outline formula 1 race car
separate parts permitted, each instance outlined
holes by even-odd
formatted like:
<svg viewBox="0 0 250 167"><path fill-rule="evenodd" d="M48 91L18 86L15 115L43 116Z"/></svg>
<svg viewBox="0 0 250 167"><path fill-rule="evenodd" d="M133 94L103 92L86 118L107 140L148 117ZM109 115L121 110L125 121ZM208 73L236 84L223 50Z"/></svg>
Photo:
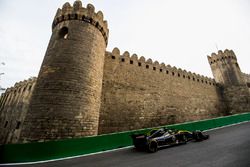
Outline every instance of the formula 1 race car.
<svg viewBox="0 0 250 167"><path fill-rule="evenodd" d="M132 134L131 137L132 137L135 148L140 149L145 149L150 152L155 152L161 147L169 146L174 145L185 144L189 141L193 140L196 141L200 141L205 140L209 138L209 135L208 135L203 132L199 131L195 131L191 132L186 130L181 130L162 128L158 128L160 129L154 129L145 134Z"/></svg>

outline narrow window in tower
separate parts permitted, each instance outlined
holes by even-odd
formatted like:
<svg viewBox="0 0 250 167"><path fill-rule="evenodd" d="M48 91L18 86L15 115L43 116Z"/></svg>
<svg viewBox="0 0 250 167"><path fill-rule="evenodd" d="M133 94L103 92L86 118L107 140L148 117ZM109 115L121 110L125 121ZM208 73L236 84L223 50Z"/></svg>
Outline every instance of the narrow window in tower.
<svg viewBox="0 0 250 167"><path fill-rule="evenodd" d="M146 65L147 70L149 67L149 65Z"/></svg>
<svg viewBox="0 0 250 167"><path fill-rule="evenodd" d="M156 67L153 67L153 70L156 70Z"/></svg>
<svg viewBox="0 0 250 167"><path fill-rule="evenodd" d="M160 69L160 72L162 72L162 69Z"/></svg>
<svg viewBox="0 0 250 167"><path fill-rule="evenodd" d="M91 17L89 20L89 23L93 23L93 19Z"/></svg>
<svg viewBox="0 0 250 167"><path fill-rule="evenodd" d="M21 122L19 121L17 121L16 129L19 129L20 127Z"/></svg>
<svg viewBox="0 0 250 167"><path fill-rule="evenodd" d="M173 71L172 73L173 77L175 74Z"/></svg>
<svg viewBox="0 0 250 167"><path fill-rule="evenodd" d="M59 34L59 39L67 39L68 37L68 28L66 27L64 27L60 29Z"/></svg>
<svg viewBox="0 0 250 167"><path fill-rule="evenodd" d="M141 66L141 63L139 61L138 66Z"/></svg>
<svg viewBox="0 0 250 167"><path fill-rule="evenodd" d="M237 62L235 63L236 67L240 68L239 67L239 66Z"/></svg>
<svg viewBox="0 0 250 167"><path fill-rule="evenodd" d="M115 56L112 56L112 59L115 59Z"/></svg>
<svg viewBox="0 0 250 167"><path fill-rule="evenodd" d="M130 64L133 64L133 62L134 61L130 60Z"/></svg>

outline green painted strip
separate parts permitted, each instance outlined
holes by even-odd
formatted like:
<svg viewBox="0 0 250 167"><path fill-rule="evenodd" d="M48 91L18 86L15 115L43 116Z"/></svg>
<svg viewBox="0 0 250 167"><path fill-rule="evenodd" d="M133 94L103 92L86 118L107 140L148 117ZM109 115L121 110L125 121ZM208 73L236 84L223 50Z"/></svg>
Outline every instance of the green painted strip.
<svg viewBox="0 0 250 167"><path fill-rule="evenodd" d="M103 151L124 147L132 145L132 141L130 135L134 133L144 133L150 130L152 128L144 129L122 132L103 135L73 139L35 143L17 144L9 144L0 146L0 163L10 163L31 162L47 160L73 156L81 155ZM206 130L219 127L242 122L246 121L250 121L250 113L245 113L229 116L216 118L177 124L163 126L165 127L179 129L184 129L192 131L195 130Z"/></svg>

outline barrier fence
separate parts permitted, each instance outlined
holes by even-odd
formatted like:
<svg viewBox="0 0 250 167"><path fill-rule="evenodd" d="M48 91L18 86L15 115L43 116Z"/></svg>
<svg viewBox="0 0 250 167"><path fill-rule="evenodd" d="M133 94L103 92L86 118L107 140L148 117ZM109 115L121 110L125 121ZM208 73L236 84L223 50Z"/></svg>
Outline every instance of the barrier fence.
<svg viewBox="0 0 250 167"><path fill-rule="evenodd" d="M136 133L143 133L148 131L153 128L146 128L148 129L143 129L116 133L101 135L90 137L86 137L80 138L55 141L41 142L21 144L8 144L0 146L0 164L7 163L11 163L32 162L48 160L81 155L120 148L132 145L132 140L130 135ZM243 113L239 114L211 119L189 122L185 123L162 126L160 127L165 127L177 129L183 129L192 131L195 130L206 130L228 125L229 125L246 121L250 121L250 113Z"/></svg>

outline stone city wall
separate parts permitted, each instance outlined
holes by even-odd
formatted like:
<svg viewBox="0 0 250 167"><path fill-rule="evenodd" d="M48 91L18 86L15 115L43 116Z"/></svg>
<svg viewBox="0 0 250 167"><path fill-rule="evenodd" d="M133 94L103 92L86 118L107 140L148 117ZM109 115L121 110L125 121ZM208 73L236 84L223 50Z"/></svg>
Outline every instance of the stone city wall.
<svg viewBox="0 0 250 167"><path fill-rule="evenodd" d="M241 73L243 74L242 75L244 79L247 84L247 85L249 88L250 90L250 74Z"/></svg>
<svg viewBox="0 0 250 167"><path fill-rule="evenodd" d="M229 108L234 106L233 110L236 112L237 106L241 112L242 110L240 107L243 102L248 104L249 97L245 92L245 88L241 87L226 87L223 89L218 86L213 79L170 66L163 63L153 62L151 59L145 60L144 56L139 58L135 53L131 57L127 51L122 56L116 47L111 53L106 51L104 69L103 83L99 124L99 134L136 129L175 123L216 117L228 114ZM19 82L13 87L7 89L5 93L1 95L1 118L1 142L14 142L19 138L20 131L17 127L22 124L26 114L33 88L36 82L36 78L32 78L27 81ZM242 92L246 95L239 100L237 96Z"/></svg>
<svg viewBox="0 0 250 167"><path fill-rule="evenodd" d="M127 51L121 56L119 49L115 48L112 53L106 52L104 67L104 76L103 83L102 100L99 123L99 134L121 131L143 128L188 121L211 118L224 115L224 105L221 97L220 88L218 87L213 79L172 67L170 65L160 64L156 61L154 62L150 59L147 60L143 57L138 58L134 53L131 57Z"/></svg>
<svg viewBox="0 0 250 167"><path fill-rule="evenodd" d="M144 57L139 58L135 54L131 56L126 51L122 56L116 47L112 52L106 52L105 58L101 105L99 123L99 134L136 129L188 121L215 117L223 115L225 107L221 95L220 89L213 79L173 67L163 64L159 64L156 60L154 64L150 58L146 61ZM33 88L36 82L36 78L32 78L27 81L17 83L14 87L7 89L5 93L1 96L1 127L3 132L1 138L1 142L15 142L18 138L21 130L15 127L22 125L25 118Z"/></svg>
<svg viewBox="0 0 250 167"><path fill-rule="evenodd" d="M24 120L25 119L33 89L36 82L36 78L31 78L28 80L22 81L15 84L14 87L9 88L1 95L0 104L0 132L1 130L0 137L0 143L12 143L17 141L19 137L20 133L20 127Z"/></svg>

